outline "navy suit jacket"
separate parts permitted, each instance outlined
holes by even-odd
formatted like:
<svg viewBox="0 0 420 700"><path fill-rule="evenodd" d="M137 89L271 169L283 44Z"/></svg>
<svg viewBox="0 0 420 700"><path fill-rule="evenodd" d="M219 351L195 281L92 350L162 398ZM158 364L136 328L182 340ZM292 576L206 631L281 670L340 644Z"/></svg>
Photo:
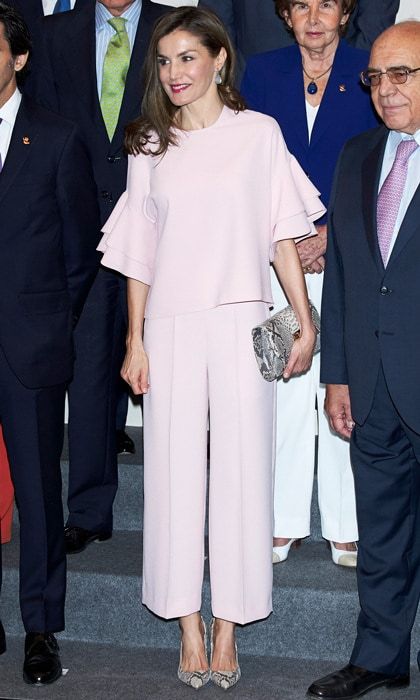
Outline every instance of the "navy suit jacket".
<svg viewBox="0 0 420 700"><path fill-rule="evenodd" d="M5 0L7 4L17 8L23 16L30 30L44 17L43 5L42 0ZM74 9L78 9L83 6L96 0L76 0Z"/></svg>
<svg viewBox="0 0 420 700"><path fill-rule="evenodd" d="M246 58L252 54L285 47L294 43L293 35L288 31L284 22L276 13L274 0L206 0L206 4L218 13L233 37L238 51ZM399 8L399 0L359 0L358 4L349 21L346 37L348 43L361 49L369 50L372 43L382 31L393 24Z"/></svg>
<svg viewBox="0 0 420 700"><path fill-rule="evenodd" d="M99 215L94 182L87 154L73 124L46 111L24 97L19 108L8 152L0 177L0 344L13 371L24 385L31 388L43 387L64 383L71 378L73 362L72 330L99 265L99 259L95 249L99 235Z"/></svg>
<svg viewBox="0 0 420 700"><path fill-rule="evenodd" d="M4 0L7 4L17 9L22 15L26 23L29 30L32 42L32 57L29 66L29 74L25 79L24 84L20 87L30 94L32 90L32 86L31 66L33 62L37 60L37 56L42 35L42 22L44 15L42 0ZM95 2L95 0L76 0L74 10L79 9L89 3Z"/></svg>
<svg viewBox="0 0 420 700"><path fill-rule="evenodd" d="M368 53L351 47L342 40L337 49L332 70L317 116L309 144L305 103L305 93L300 50L297 45L251 57L247 64L241 90L250 108L268 114L278 121L287 145L311 180L319 190L324 204L328 205L336 162L344 143L353 136L378 124L372 105L369 91L363 88L359 79L359 73L367 65Z"/></svg>
<svg viewBox="0 0 420 700"><path fill-rule="evenodd" d="M43 45L34 69L33 91L37 100L50 109L76 122L80 129L91 159L98 189L102 223L108 218L116 202L126 187L127 159L123 147L125 126L140 115L143 88L142 81L142 67L154 22L170 8L143 0L141 14L126 81L124 95L116 131L110 144L102 116L97 89L96 64L95 1L77 11L45 17L43 21Z"/></svg>
<svg viewBox="0 0 420 700"><path fill-rule="evenodd" d="M384 126L354 138L346 145L338 164L329 213L327 261L325 271L321 339L321 382L349 385L353 418L359 425L364 423L372 405L379 370L381 362L390 395L400 415L413 430L420 434L420 365L419 361L420 325L417 320L420 295L420 186L416 191L402 224L386 269L383 265L378 246L376 216L378 186L388 131Z"/></svg>

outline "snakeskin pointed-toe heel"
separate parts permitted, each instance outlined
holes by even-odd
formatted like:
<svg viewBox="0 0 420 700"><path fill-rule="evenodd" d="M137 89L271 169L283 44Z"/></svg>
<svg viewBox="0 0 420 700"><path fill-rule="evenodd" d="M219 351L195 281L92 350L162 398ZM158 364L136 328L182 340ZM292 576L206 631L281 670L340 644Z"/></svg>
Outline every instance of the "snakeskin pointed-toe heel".
<svg viewBox="0 0 420 700"><path fill-rule="evenodd" d="M181 666L182 656L182 642L181 640L180 649L180 660L177 674L180 681L189 686L197 690L198 690L208 683L210 679L210 669L203 671L193 671L191 672L183 671ZM206 657L207 659L207 631L205 623L201 616L201 621L204 631L204 644Z"/></svg>
<svg viewBox="0 0 420 700"><path fill-rule="evenodd" d="M236 642L235 643L236 667L234 671L210 671L210 676L213 683L224 690L228 690L237 684L241 676L241 672L238 660L238 654ZM210 662L210 670L213 657L213 635L215 618L213 618L211 623L210 632L211 657Z"/></svg>

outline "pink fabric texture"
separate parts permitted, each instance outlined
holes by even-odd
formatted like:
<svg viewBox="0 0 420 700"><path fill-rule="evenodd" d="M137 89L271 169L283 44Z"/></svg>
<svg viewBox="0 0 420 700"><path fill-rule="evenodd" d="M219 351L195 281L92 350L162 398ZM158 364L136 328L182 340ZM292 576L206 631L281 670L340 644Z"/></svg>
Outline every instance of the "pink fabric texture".
<svg viewBox="0 0 420 700"><path fill-rule="evenodd" d="M127 188L104 227L99 249L104 253L102 264L151 286L146 309L146 317L155 318L207 309L223 304L259 300L272 303L269 267L277 240L316 234L313 224L325 211L316 190L286 147L277 123L269 117L252 111L236 113L224 107L218 120L209 128L187 132L178 131L179 146L170 147L165 157L143 156L130 157Z"/></svg>
<svg viewBox="0 0 420 700"><path fill-rule="evenodd" d="M207 417L210 412L209 531L209 555L212 611L215 616L242 624L266 617L272 611L272 551L273 489L272 478L273 414L275 386L262 378L254 356L250 329L268 317L267 304L256 302L225 305L209 310L166 318L146 320L144 341L150 364L150 391L144 397L144 477L143 602L160 617L171 618L191 614L201 608L204 556L204 536L207 471Z"/></svg>
<svg viewBox="0 0 420 700"><path fill-rule="evenodd" d="M408 169L408 161L411 155L418 147L417 142L413 139L402 140L398 146L394 162L392 167L380 190L377 202L377 231L379 247L384 265L386 266L391 242L407 177Z"/></svg>

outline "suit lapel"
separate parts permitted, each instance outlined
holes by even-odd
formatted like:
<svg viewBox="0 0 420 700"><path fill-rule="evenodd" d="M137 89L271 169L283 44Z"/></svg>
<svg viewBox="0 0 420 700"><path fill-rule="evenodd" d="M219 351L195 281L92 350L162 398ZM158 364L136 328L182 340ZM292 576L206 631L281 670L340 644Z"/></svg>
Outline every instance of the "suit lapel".
<svg viewBox="0 0 420 700"><path fill-rule="evenodd" d="M380 131L378 140L371 151L368 154L362 165L362 208L366 234L371 252L381 274L383 274L384 268L379 248L377 237L377 199L382 163L388 134L388 130L383 127Z"/></svg>
<svg viewBox="0 0 420 700"><path fill-rule="evenodd" d="M345 84L348 79L354 80L354 71L349 67L349 63L346 58L348 49L344 42L340 41L336 52L332 69L319 109L314 125L311 137L311 146L313 146L321 139L325 137L325 133L330 130L334 130L335 123L337 116L343 109L342 103L346 98L346 92L340 90L340 86Z"/></svg>
<svg viewBox="0 0 420 700"><path fill-rule="evenodd" d="M42 0L33 0L32 5L33 3L33 14L36 21L40 21L44 16L44 12Z"/></svg>
<svg viewBox="0 0 420 700"><path fill-rule="evenodd" d="M279 60L278 70L283 74L281 82L283 86L283 94L277 95L274 99L280 104L279 111L281 115L280 126L287 134L294 133L305 149L308 149L309 139L306 115L305 96L302 68L302 61L298 45L288 49L287 61L284 56L281 56L281 64Z"/></svg>
<svg viewBox="0 0 420 700"><path fill-rule="evenodd" d="M403 249L415 233L419 234L419 222L420 200L420 185L416 191L410 203L401 225L387 265L387 269L390 268Z"/></svg>
<svg viewBox="0 0 420 700"><path fill-rule="evenodd" d="M120 148L124 140L124 130L127 124L132 121L140 115L143 89L142 80L142 69L148 46L154 22L156 18L156 11L153 7L154 12L151 11L150 3L143 0L141 13L131 56L130 64L126 80L124 93L117 126L112 141L113 148Z"/></svg>
<svg viewBox="0 0 420 700"><path fill-rule="evenodd" d="M99 100L97 86L96 61L95 2L73 14L66 28L67 32L63 42L62 51L63 60L72 79L73 84L81 102L85 105L87 111L95 125L95 131L102 130L102 137L108 139L105 125L103 121Z"/></svg>
<svg viewBox="0 0 420 700"><path fill-rule="evenodd" d="M37 137L37 130L32 118L30 105L22 97L22 101L18 111L6 159L2 170L0 174L0 202L22 170L25 163L31 152L34 142Z"/></svg>

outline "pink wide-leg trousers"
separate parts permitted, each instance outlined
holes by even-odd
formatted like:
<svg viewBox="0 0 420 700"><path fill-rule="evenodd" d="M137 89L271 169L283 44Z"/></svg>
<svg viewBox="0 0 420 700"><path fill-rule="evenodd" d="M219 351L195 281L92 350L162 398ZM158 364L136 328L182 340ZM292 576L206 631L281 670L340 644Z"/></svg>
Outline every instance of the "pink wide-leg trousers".
<svg viewBox="0 0 420 700"><path fill-rule="evenodd" d="M272 610L273 442L274 384L267 383L260 375L252 348L251 328L268 317L268 306L261 302L244 302L168 318L147 320L145 327L145 347L150 361L150 390L144 398L145 474L143 601L154 613L165 618L184 616L200 610L203 578L207 471L207 425L210 420L209 544L212 609L214 616L241 624L266 617Z"/></svg>

